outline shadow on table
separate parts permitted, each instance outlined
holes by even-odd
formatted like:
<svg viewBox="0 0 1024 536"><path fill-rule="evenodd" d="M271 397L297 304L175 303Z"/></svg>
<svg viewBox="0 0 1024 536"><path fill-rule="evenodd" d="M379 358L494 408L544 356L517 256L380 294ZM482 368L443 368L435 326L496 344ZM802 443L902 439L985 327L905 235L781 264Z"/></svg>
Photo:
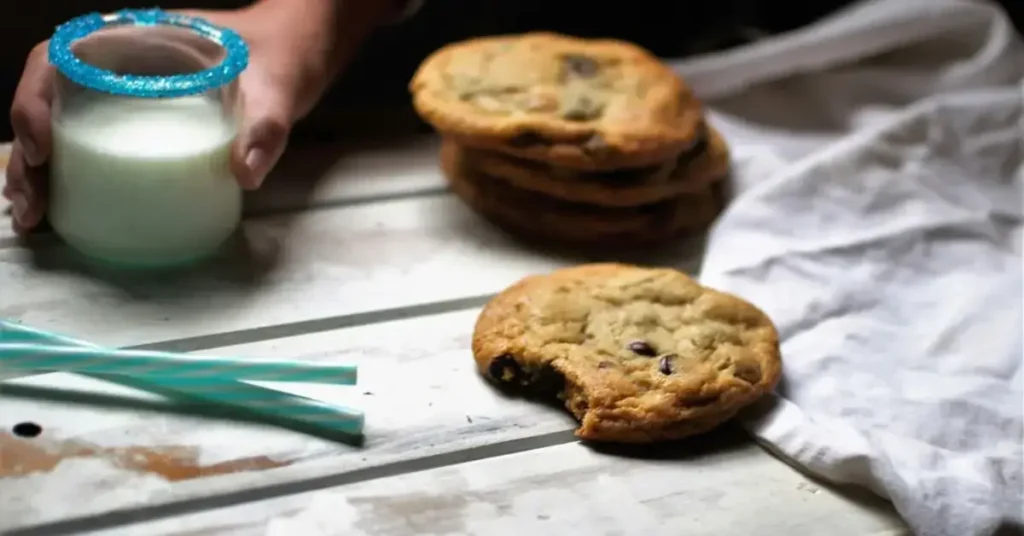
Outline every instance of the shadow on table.
<svg viewBox="0 0 1024 536"><path fill-rule="evenodd" d="M260 189L246 196L246 216L253 217L271 214L298 212L324 204L313 202L317 188L330 170L346 159L359 154L408 145L430 132L410 108L381 109L376 107L337 110L317 109L296 126L291 136L290 149L277 164ZM324 206L335 206L329 202Z"/></svg>
<svg viewBox="0 0 1024 536"><path fill-rule="evenodd" d="M423 127L407 109L386 113L379 110L322 112L297 126L292 136L291 149L281 160L260 190L246 194L245 219L276 216L274 236L257 236L241 227L217 255L198 263L164 269L128 269L103 263L83 256L62 243L46 221L31 236L10 238L3 241L22 246L28 251L33 268L42 271L79 275L121 291L130 298L158 302L186 302L188 296L208 292L212 283L221 292L236 293L243 299L261 286L277 269L295 216L315 205L314 196L320 183L338 163L355 154L390 146L405 144L423 132ZM342 128L351 124L356 128Z"/></svg>
<svg viewBox="0 0 1024 536"><path fill-rule="evenodd" d="M675 268L692 275L699 273L703 260L707 235L701 233L680 238L667 244L651 247L628 249L597 246L579 246L551 243L509 235L510 239L524 247L531 249L550 258L563 260L567 264L577 264L611 262L652 266L663 266Z"/></svg>
<svg viewBox="0 0 1024 536"><path fill-rule="evenodd" d="M837 495L863 509L892 515L892 504L863 487L846 484L829 482L766 445L742 428L736 420L725 423L707 433L676 441L646 445L630 445L604 444L585 442L587 446L596 451L610 455L645 460L697 462L704 458L721 456L749 447L752 443L765 450L768 454L784 463L817 486ZM759 414L773 410L777 398L767 398L745 411ZM808 492L815 493L819 492L811 486Z"/></svg>
<svg viewBox="0 0 1024 536"><path fill-rule="evenodd" d="M748 447L752 442L751 437L734 422L727 422L708 432L681 440L650 444L622 444L591 442L586 441L582 443L597 452L614 456L648 460L667 460L690 461L709 456L720 455L726 452L738 450Z"/></svg>

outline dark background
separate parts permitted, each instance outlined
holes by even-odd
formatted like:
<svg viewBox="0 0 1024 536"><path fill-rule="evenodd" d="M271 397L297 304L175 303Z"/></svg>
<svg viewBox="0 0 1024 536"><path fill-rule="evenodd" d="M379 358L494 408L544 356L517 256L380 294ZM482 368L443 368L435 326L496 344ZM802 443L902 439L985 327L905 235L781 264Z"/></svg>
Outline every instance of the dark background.
<svg viewBox="0 0 1024 536"><path fill-rule="evenodd" d="M335 117L352 107L372 117L374 109L408 106L406 82L424 56L444 44L473 36L534 30L551 30L580 36L613 37L634 41L662 56L681 57L739 45L757 35L774 34L802 26L853 2L849 0L792 0L788 2L768 2L753 0L672 1L666 0L635 0L599 3L591 0L427 0L424 9L411 21L381 30L329 95L317 117ZM28 51L35 43L47 39L56 25L85 11L107 12L126 7L149 8L156 2L131 0L15 0L8 3L0 20L0 100L7 109ZM250 3L242 0L169 0L159 4L164 8L232 8ZM1020 29L1024 20L1024 0L1001 0ZM0 121L0 142L12 138L8 121Z"/></svg>

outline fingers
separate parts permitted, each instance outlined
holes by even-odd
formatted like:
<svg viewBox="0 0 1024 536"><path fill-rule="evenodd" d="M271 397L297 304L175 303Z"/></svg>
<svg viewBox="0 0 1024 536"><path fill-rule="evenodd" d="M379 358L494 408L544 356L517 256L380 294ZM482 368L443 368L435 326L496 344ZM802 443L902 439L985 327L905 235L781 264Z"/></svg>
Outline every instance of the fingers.
<svg viewBox="0 0 1024 536"><path fill-rule="evenodd" d="M24 159L31 168L41 166L49 157L51 146L51 104L53 96L54 71L47 61L46 52L47 42L36 46L29 55L21 78L16 90L11 110L11 122L16 138L20 143Z"/></svg>
<svg viewBox="0 0 1024 536"><path fill-rule="evenodd" d="M12 202L13 227L16 233L23 234L38 226L45 214L46 202L45 169L29 165L20 141L16 141L12 149L6 171L6 183L1 194Z"/></svg>
<svg viewBox="0 0 1024 536"><path fill-rule="evenodd" d="M267 86L246 87L243 82L242 91L242 101L243 117L238 138L233 148L232 161L232 169L239 183L244 189L253 190L259 188L284 151L287 143L291 125L291 101L286 95Z"/></svg>
<svg viewBox="0 0 1024 536"><path fill-rule="evenodd" d="M52 67L47 62L46 41L36 46L28 56L24 70L15 93L10 115L15 138L6 172L6 182L2 194L12 202L13 226L16 233L23 234L37 226L44 217L46 202L45 164L49 157L52 146L50 118L54 78Z"/></svg>

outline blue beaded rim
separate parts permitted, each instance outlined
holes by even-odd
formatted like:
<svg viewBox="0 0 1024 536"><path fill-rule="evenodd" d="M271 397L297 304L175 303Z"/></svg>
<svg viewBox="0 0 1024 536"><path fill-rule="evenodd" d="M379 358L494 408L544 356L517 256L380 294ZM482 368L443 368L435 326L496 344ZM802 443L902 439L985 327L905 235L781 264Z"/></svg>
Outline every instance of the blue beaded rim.
<svg viewBox="0 0 1024 536"><path fill-rule="evenodd" d="M165 12L159 9L132 10L126 9L109 15L91 13L74 18L58 26L49 44L49 60L63 75L76 84L98 91L118 95L145 98L163 98L193 95L221 87L235 80L247 67L249 59L249 48L239 34L229 29L214 25L200 18ZM188 29L218 44L225 49L226 53L222 63L199 72L164 76L155 76L120 74L91 65L78 58L72 51L72 45L77 41L101 29L117 25L151 26L168 25Z"/></svg>

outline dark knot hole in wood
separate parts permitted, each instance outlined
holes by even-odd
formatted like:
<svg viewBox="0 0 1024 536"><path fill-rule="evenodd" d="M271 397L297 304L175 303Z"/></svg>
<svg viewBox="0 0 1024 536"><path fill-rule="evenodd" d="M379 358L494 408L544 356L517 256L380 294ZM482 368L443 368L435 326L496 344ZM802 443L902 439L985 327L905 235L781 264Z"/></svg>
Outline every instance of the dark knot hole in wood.
<svg viewBox="0 0 1024 536"><path fill-rule="evenodd" d="M26 438L33 438L39 436L43 430L41 426L33 422L22 422L13 426L12 430L15 436Z"/></svg>

